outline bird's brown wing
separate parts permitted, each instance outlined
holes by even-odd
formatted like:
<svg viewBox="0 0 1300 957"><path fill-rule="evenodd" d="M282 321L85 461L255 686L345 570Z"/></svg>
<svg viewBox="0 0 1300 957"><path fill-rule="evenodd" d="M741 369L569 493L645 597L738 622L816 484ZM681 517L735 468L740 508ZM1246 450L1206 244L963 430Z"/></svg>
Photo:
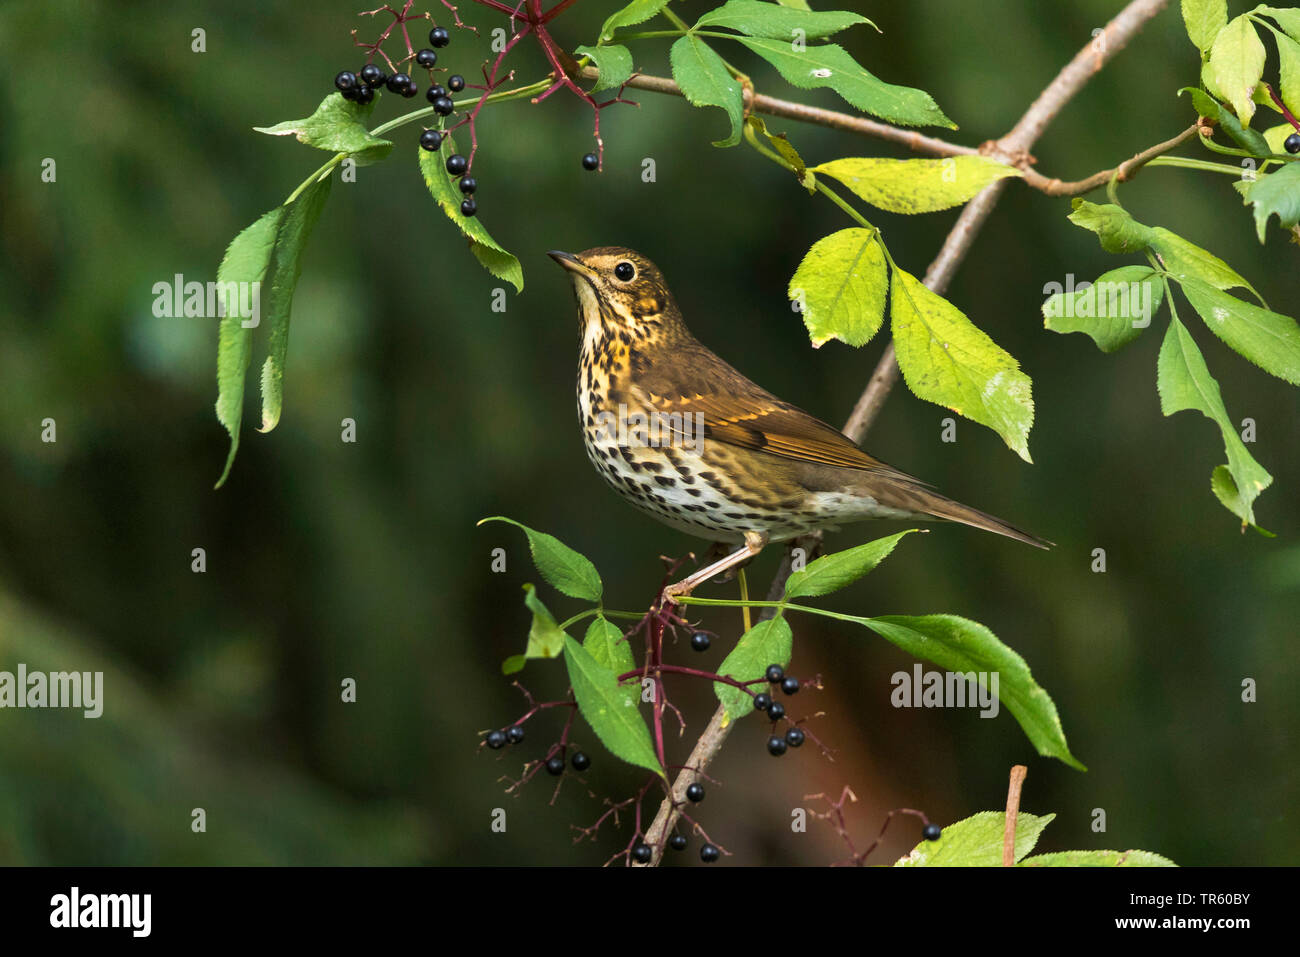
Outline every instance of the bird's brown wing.
<svg viewBox="0 0 1300 957"><path fill-rule="evenodd" d="M693 342L690 347L707 355L707 361L683 362L680 351L639 374L630 386L639 402L665 415L699 415L703 418L684 420L684 427L690 430L692 421L702 421L706 439L805 462L856 469L894 473L898 471L865 453L837 429L763 389L698 344ZM681 370L691 369L689 377Z"/></svg>

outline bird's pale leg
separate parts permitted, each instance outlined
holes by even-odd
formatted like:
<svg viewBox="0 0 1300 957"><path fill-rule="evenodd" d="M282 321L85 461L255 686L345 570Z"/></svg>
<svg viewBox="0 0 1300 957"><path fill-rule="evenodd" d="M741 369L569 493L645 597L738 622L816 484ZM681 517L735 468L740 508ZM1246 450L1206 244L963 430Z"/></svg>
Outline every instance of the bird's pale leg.
<svg viewBox="0 0 1300 957"><path fill-rule="evenodd" d="M764 532L746 531L745 536L745 543L741 548L727 556L695 572L683 580L667 586L664 590L665 599L672 600L680 596L689 595L696 587L714 577L756 556L768 544L768 535Z"/></svg>

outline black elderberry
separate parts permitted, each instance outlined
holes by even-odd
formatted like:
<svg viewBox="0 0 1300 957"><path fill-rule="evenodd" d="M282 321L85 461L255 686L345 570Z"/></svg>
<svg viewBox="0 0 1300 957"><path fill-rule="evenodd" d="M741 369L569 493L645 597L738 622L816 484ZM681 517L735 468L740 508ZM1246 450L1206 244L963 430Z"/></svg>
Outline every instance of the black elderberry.
<svg viewBox="0 0 1300 957"><path fill-rule="evenodd" d="M588 171L594 171L598 169L600 164L599 158L596 153L588 153L583 156L581 161L584 169Z"/></svg>
<svg viewBox="0 0 1300 957"><path fill-rule="evenodd" d="M459 176L464 174L468 168L468 161L462 154L453 154L447 158L445 165L448 173L454 176Z"/></svg>
<svg viewBox="0 0 1300 957"><path fill-rule="evenodd" d="M572 755L570 760L573 768L578 771L583 771L591 766L591 759L584 752L578 751Z"/></svg>
<svg viewBox="0 0 1300 957"><path fill-rule="evenodd" d="M459 185L460 191L467 196L473 194L477 188L477 183L475 178L470 176L465 176L460 180Z"/></svg>
<svg viewBox="0 0 1300 957"><path fill-rule="evenodd" d="M942 830L938 825L930 823L926 825L923 830L923 838L928 841L937 841L941 836Z"/></svg>
<svg viewBox="0 0 1300 957"><path fill-rule="evenodd" d="M676 851L680 851L685 850L688 845L688 840L685 835L679 834L675 834L670 837L668 843L669 847Z"/></svg>
<svg viewBox="0 0 1300 957"><path fill-rule="evenodd" d="M337 90L345 93L354 90L358 83L358 79L356 75L349 71L342 71L336 75L334 82Z"/></svg>
<svg viewBox="0 0 1300 957"><path fill-rule="evenodd" d="M460 208L463 215L467 217L472 217L476 215L477 209L477 204L473 197L467 197L462 202Z"/></svg>
<svg viewBox="0 0 1300 957"><path fill-rule="evenodd" d="M798 728L792 728L786 732L785 738L786 742L790 747L798 748L805 742L805 732Z"/></svg>
<svg viewBox="0 0 1300 957"><path fill-rule="evenodd" d="M714 863L720 858L721 854L720 850L715 846L710 843L705 843L700 850L700 860L705 863Z"/></svg>
<svg viewBox="0 0 1300 957"><path fill-rule="evenodd" d="M703 801L705 797L705 790L702 784L698 782L693 782L686 790L686 798L693 803L699 803Z"/></svg>
<svg viewBox="0 0 1300 957"><path fill-rule="evenodd" d="M800 690L801 684L798 678L791 676L786 676L781 683L781 688L784 694L789 695L794 695Z"/></svg>
<svg viewBox="0 0 1300 957"><path fill-rule="evenodd" d="M711 645L711 638L707 633L701 632L695 632L691 638L691 647L694 651L701 652L707 651Z"/></svg>
<svg viewBox="0 0 1300 957"><path fill-rule="evenodd" d="M372 63L364 66L360 72L360 79L371 86L375 86L385 82L386 78L384 71L377 65Z"/></svg>
<svg viewBox="0 0 1300 957"><path fill-rule="evenodd" d="M773 701L769 706L767 710L770 718L774 721L780 721L785 715L785 708L782 703Z"/></svg>
<svg viewBox="0 0 1300 957"><path fill-rule="evenodd" d="M522 742L526 736L523 728L519 726L512 726L506 730L507 740L512 744L518 744Z"/></svg>
<svg viewBox="0 0 1300 957"><path fill-rule="evenodd" d="M505 733L499 730L493 730L487 734L485 740L489 748L496 750L502 748L507 742L507 737Z"/></svg>
<svg viewBox="0 0 1300 957"><path fill-rule="evenodd" d="M778 757L785 754L787 750L787 744L784 738L773 736L767 741L767 749L771 755Z"/></svg>
<svg viewBox="0 0 1300 957"><path fill-rule="evenodd" d="M447 83L448 89L452 92L459 92L465 88L466 82L463 76L456 74L449 76Z"/></svg>
<svg viewBox="0 0 1300 957"><path fill-rule="evenodd" d="M1300 153L1300 132L1289 134L1284 143L1284 147L1286 151L1292 154Z"/></svg>
<svg viewBox="0 0 1300 957"><path fill-rule="evenodd" d="M437 54L434 50L425 48L419 51L416 55L416 61L419 66L427 68L431 68L435 66L437 62Z"/></svg>
<svg viewBox="0 0 1300 957"><path fill-rule="evenodd" d="M559 776L563 774L565 769L565 762L563 758L557 755L548 759L545 764L546 771L553 776Z"/></svg>
<svg viewBox="0 0 1300 957"><path fill-rule="evenodd" d="M431 152L439 149L443 137L439 131L430 129L426 129L421 134L419 140L420 146L424 149Z"/></svg>
<svg viewBox="0 0 1300 957"><path fill-rule="evenodd" d="M643 843L639 843L631 849L631 856L634 862L642 864L646 864L651 861L653 852L649 845Z"/></svg>
<svg viewBox="0 0 1300 957"><path fill-rule="evenodd" d="M432 101L433 108L436 113L441 116L447 116L454 112L455 108L453 101L448 97L444 95L436 98Z"/></svg>
<svg viewBox="0 0 1300 957"><path fill-rule="evenodd" d="M436 48L442 48L448 45L450 41L450 34L444 27L434 27L429 34L429 41L431 45Z"/></svg>
<svg viewBox="0 0 1300 957"><path fill-rule="evenodd" d="M753 702L753 707L759 711L767 711L773 703L770 695L764 692L755 695Z"/></svg>
<svg viewBox="0 0 1300 957"><path fill-rule="evenodd" d="M772 684L779 684L784 679L784 671L781 665L775 663L768 666L765 675L768 682Z"/></svg>

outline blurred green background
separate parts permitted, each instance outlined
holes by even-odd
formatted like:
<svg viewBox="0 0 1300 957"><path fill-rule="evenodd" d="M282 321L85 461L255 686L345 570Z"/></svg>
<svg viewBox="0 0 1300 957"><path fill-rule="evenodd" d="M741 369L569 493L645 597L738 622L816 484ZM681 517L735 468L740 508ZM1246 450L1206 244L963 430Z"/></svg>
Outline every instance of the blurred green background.
<svg viewBox="0 0 1300 957"><path fill-rule="evenodd" d="M579 864L605 861L628 830L574 846L572 833L640 783L579 724L574 735L596 760L586 786L543 778L511 797L502 783L560 732L555 712L529 724L527 742L503 753L479 752L477 732L507 723L524 709L498 665L526 640L521 584L538 580L518 531L476 519L502 513L559 536L598 564L613 608L644 609L661 577L659 557L700 546L623 505L587 465L573 411L577 326L569 284L543 251L629 244L660 263L698 336L766 387L833 422L842 423L884 345L811 349L783 288L809 244L849 222L749 149L715 150L725 118L649 92L603 114L607 171L583 173L578 158L591 147L589 112L570 96L485 110L477 165L481 221L523 261L528 286L500 314L489 309L494 287L427 194L414 164L418 126L400 128L390 160L336 186L307 251L294 309L282 425L267 436L248 429L228 486L213 490L228 444L214 416L216 326L211 320L154 318L152 285L176 275L209 281L230 238L288 194L325 156L250 128L312 113L339 69L361 64L349 36L357 3L7 3L0 13L0 54L42 70L5 86L0 141L3 301L0 358L0 668L104 670L105 716L92 722L68 711L0 711L0 864L282 863ZM789 812L810 794L854 788L850 827L863 846L892 807L919 807L942 824L1003 803L1008 766L1029 763L1024 809L1058 814L1039 849L1146 847L1186 864L1295 862L1298 853L1296 601L1300 591L1300 426L1295 389L1260 372L1190 321L1234 419L1257 420L1256 456L1275 478L1256 511L1277 539L1242 533L1208 489L1224 451L1212 423L1195 414L1161 417L1153 378L1164 316L1127 351L1105 357L1084 337L1045 333L1038 310L1045 282L1089 279L1122 262L1064 219L1070 205L1012 184L948 295L1022 363L1035 382L1034 466L1024 464L991 432L962 419L955 445L940 442L942 410L897 389L866 444L879 457L1059 543L1047 553L956 526L908 539L882 568L828 604L859 614L953 612L984 622L1025 657L1056 703L1083 774L1037 756L1009 714L892 709L889 676L913 663L889 644L844 624L797 618L793 674L825 674L827 690L796 699L835 761L806 748L774 762L753 717L732 736L698 818L739 863L825 863L845 855L828 827L791 834ZM1003 133L1068 58L1122 6L1117 0L1077 2L920 0L862 5L886 35L859 29L846 45L882 78L928 89L973 145ZM1069 106L1034 151L1045 174L1078 179L1177 133L1193 116L1174 91L1195 81L1198 61L1173 4ZM1241 270L1274 305L1295 313L1297 251L1275 227L1262 248L1229 179L1164 168L1146 172L1121 194L1134 215L1206 245ZM876 215L900 264L922 275L956 211L919 218ZM905 154L875 142L778 120L808 159ZM590 41L615 3L584 0L554 25L568 48ZM566 683L557 663L533 662L520 677L537 696L559 697ZM458 33L441 62L473 78L485 44ZM761 90L838 108L834 94L793 92L768 67L753 68ZM681 687L675 697L698 732L712 710L710 689ZM704 619L729 638L688 663L717 665L740 624L729 612ZM877 862L907 852L919 831L913 821L892 827ZM636 60L646 73L667 73L667 42L646 41ZM898 529L883 522L829 536L836 549ZM764 589L780 558L775 548L752 565L750 582ZM523 83L545 72L530 45L513 62ZM497 16L462 1L467 22L497 27ZM378 123L410 107L388 96L374 113ZM1242 679L1258 681L1258 704L1240 703ZM340 681L356 678L358 702L340 703ZM339 442L341 419L357 420L357 443ZM507 573L489 571L493 548L508 549ZM1090 572L1091 550L1107 549L1107 573ZM580 607L543 587L557 615ZM193 548L207 549L207 573L190 572ZM207 833L190 831L194 807L207 810ZM40 441L44 418L56 419L58 443ZM508 809L506 834L489 828L496 807ZM206 53L190 52L193 28L206 29ZM57 183L39 179L45 157L57 160ZM644 157L656 159L657 182L641 182ZM688 19L713 4L681 3Z"/></svg>

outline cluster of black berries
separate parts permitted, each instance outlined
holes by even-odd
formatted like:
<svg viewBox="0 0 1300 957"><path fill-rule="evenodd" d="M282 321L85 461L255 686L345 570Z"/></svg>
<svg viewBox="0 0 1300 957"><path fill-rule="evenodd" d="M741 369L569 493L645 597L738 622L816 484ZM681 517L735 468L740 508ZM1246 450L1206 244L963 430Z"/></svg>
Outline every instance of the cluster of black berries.
<svg viewBox="0 0 1300 957"><path fill-rule="evenodd" d="M804 743L806 736L800 728L792 727L782 736L774 735L767 741L767 750L774 756L781 756L791 747L798 748ZM786 675L781 665L775 663L768 666L765 675L766 679L773 688L779 686L782 692L788 696L798 693L802 684L796 677ZM785 717L786 709L781 702L773 700L773 696L765 691L754 696L753 705L756 710L766 712L774 723Z"/></svg>
<svg viewBox="0 0 1300 957"><path fill-rule="evenodd" d="M522 727L515 725L503 730L494 730L488 733L484 740L488 747L494 750L499 750L507 744L518 744L524 740L525 734Z"/></svg>
<svg viewBox="0 0 1300 957"><path fill-rule="evenodd" d="M473 217L477 211L477 204L473 195L477 189L477 181L473 176L467 175L469 163L466 157L460 154L453 154L446 159L445 167L450 176L459 177L458 187L465 197L461 203L460 210L465 217ZM440 147L443 136L434 130L426 130L421 136L420 144L425 150L434 151Z"/></svg>
<svg viewBox="0 0 1300 957"><path fill-rule="evenodd" d="M396 74L390 78L377 64L369 63L356 73L349 71L342 71L335 76L334 84L344 99L364 104L373 102L375 91L386 85L392 91L401 93L408 83L413 91L408 95L414 95L414 85L406 74ZM399 86L394 85L399 78L403 81Z"/></svg>
<svg viewBox="0 0 1300 957"><path fill-rule="evenodd" d="M647 864L652 860L653 854L651 847L643 842L639 842L631 849L631 857L634 862L641 864ZM705 863L714 863L721 857L721 851L714 845L707 842L701 846L699 854L701 861ZM667 840L667 846L675 851L685 850L688 846L688 840L686 836L681 834L674 834Z"/></svg>
<svg viewBox="0 0 1300 957"><path fill-rule="evenodd" d="M484 740L488 747L494 750L499 750L507 744L519 744L525 739L525 733L521 726L513 725L504 730L493 730L486 735ZM566 765L563 755L554 755L545 762L546 771L553 776L558 776L564 773ZM591 759L583 751L575 751L569 760L575 771L583 771L591 767Z"/></svg>
<svg viewBox="0 0 1300 957"><path fill-rule="evenodd" d="M1284 147L1286 151L1292 154L1296 154L1300 153L1300 132L1293 132L1288 136L1284 142Z"/></svg>

